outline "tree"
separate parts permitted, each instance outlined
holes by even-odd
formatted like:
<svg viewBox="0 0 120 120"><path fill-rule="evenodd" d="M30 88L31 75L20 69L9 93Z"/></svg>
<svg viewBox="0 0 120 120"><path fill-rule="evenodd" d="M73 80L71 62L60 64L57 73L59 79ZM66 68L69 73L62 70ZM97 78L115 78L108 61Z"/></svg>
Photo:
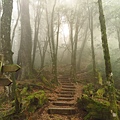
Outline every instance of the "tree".
<svg viewBox="0 0 120 120"><path fill-rule="evenodd" d="M11 49L11 40L10 36L11 32L11 20L13 5L13 0L4 0L2 1L3 7L3 12L1 20L1 51L4 55L5 62L6 64L13 63L12 57L13 53Z"/></svg>
<svg viewBox="0 0 120 120"><path fill-rule="evenodd" d="M44 39L44 44L42 49L40 42L38 40L38 45L40 53L41 61L40 71L41 70L43 70L44 66L46 53L48 46L48 42L49 42L47 38L46 39L45 41Z"/></svg>
<svg viewBox="0 0 120 120"><path fill-rule="evenodd" d="M57 77L57 59L58 49L59 35L60 22L59 18L60 20L59 11L58 9L57 14L55 14L55 9L57 1L58 0L54 0L53 6L50 14L50 18L49 17L47 8L46 11L47 20L48 32L48 38L50 49L51 58L52 62L52 71L54 78L53 76L54 81L52 81L58 84ZM55 26L55 20L56 21L57 21L56 23L58 24ZM56 26L57 27L57 31L55 31L55 28ZM56 17L57 19L57 20L55 19ZM48 20L50 19L50 21Z"/></svg>
<svg viewBox="0 0 120 120"><path fill-rule="evenodd" d="M76 62L77 48L78 41L79 27L80 22L79 19L79 13L77 13L77 16L75 26L75 30L74 39L73 36L73 25L72 21L70 25L71 27L71 40L70 38L71 42L71 46L72 50L71 57L71 70L72 80L75 81L76 81Z"/></svg>
<svg viewBox="0 0 120 120"><path fill-rule="evenodd" d="M40 27L40 23L43 10L42 5L42 3L38 0L37 11L36 10L35 23L35 27L34 32L35 30L34 35L33 51L32 64L32 68L33 70L35 60L36 52L36 51L38 40L39 31Z"/></svg>
<svg viewBox="0 0 120 120"><path fill-rule="evenodd" d="M104 55L105 63L106 79L107 79L106 83L108 88L109 99L110 103L111 119L112 120L119 120L117 110L116 97L114 83L112 72L111 64L110 59L108 44L107 40L106 27L105 23L105 19L102 6L102 0L98 0L99 10L99 15L100 15L99 17L101 29L102 39L102 43Z"/></svg>
<svg viewBox="0 0 120 120"><path fill-rule="evenodd" d="M75 5L75 9L73 9L73 8L69 10L71 12L68 12L67 19L69 24L70 30L70 35L69 39L70 38L71 54L71 76L73 81L76 81L76 77L77 63L77 54L78 42L80 31L84 24L86 18L85 18L81 12L80 8L80 4L76 3Z"/></svg>
<svg viewBox="0 0 120 120"><path fill-rule="evenodd" d="M120 25L119 27L120 20L120 16L118 20L117 18L115 21L115 25L117 36L119 47L120 50Z"/></svg>
<svg viewBox="0 0 120 120"><path fill-rule="evenodd" d="M17 0L17 6L18 14L16 22L13 28L13 31L11 41L11 45L13 45L15 35L17 26L18 26L18 24L20 16L20 0Z"/></svg>
<svg viewBox="0 0 120 120"><path fill-rule="evenodd" d="M94 23L93 18L93 6L91 6L90 10L88 6L89 14L89 26L91 37L91 46L92 54L93 68L93 72L94 78L95 80L96 74L96 67L95 56L94 43L94 39L93 26Z"/></svg>
<svg viewBox="0 0 120 120"><path fill-rule="evenodd" d="M31 66L31 58L32 44L31 29L30 22L29 7L29 0L21 0L21 41L20 46L18 59L18 63L21 67L21 69L22 67L21 72L19 76L19 79L29 78L31 74L32 67Z"/></svg>
<svg viewBox="0 0 120 120"><path fill-rule="evenodd" d="M77 66L77 70L80 71L81 67L81 63L83 51L85 47L86 41L87 43L88 30L88 24L85 29L85 32L83 36L84 36L83 43L82 41L81 47L79 51L78 61Z"/></svg>

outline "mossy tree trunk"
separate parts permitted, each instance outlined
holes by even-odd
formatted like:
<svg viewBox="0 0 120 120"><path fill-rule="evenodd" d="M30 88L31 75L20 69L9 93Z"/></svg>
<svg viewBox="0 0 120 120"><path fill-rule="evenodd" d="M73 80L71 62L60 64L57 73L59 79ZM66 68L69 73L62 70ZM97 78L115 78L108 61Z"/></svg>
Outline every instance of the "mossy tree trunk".
<svg viewBox="0 0 120 120"><path fill-rule="evenodd" d="M1 51L0 52L3 54L4 58L4 63L7 64L12 64L13 62L12 55L13 55L11 43L11 37L10 39L11 29L11 22L12 14L13 4L13 0L4 0L2 1L3 7L3 11L1 21L1 39L0 43L1 41L1 45L0 47ZM13 81L12 91L12 95L10 92L9 95L11 96L8 96L14 98L15 92L15 81L13 75L11 76Z"/></svg>
<svg viewBox="0 0 120 120"><path fill-rule="evenodd" d="M57 83L57 56L55 43L54 32L54 17L56 2L56 0L54 2L54 3L51 16L51 24L50 28L51 32L51 39L50 44L51 42L51 46L52 50L51 48L52 54L51 52L52 60L52 71L54 78L53 78L55 83Z"/></svg>
<svg viewBox="0 0 120 120"><path fill-rule="evenodd" d="M116 96L115 92L114 81L112 75L112 71L110 59L108 44L107 39L106 28L105 21L104 12L103 14L102 0L98 0L99 10L99 15L100 15L99 17L101 29L102 39L102 43L104 55L105 63L106 76L107 80L106 82L108 89L109 98L110 104L111 120L119 120L117 111Z"/></svg>
<svg viewBox="0 0 120 120"><path fill-rule="evenodd" d="M11 32L11 20L13 5L13 0L4 0L2 1L3 3L3 12L1 22L1 45L2 49L1 50L3 51L1 51L4 55L4 63L7 64L12 64L13 62L12 57L13 53L11 49L12 45L11 47L11 40L10 36ZM19 103L15 101L18 99L16 93L16 84L15 79L13 74L12 78L13 82L12 91L12 98L14 98L15 102L15 104ZM16 110L19 108L15 108L15 113L16 111Z"/></svg>
<svg viewBox="0 0 120 120"><path fill-rule="evenodd" d="M13 4L13 0L4 0L2 1L3 7L3 12L1 20L1 51L4 55L4 60L6 64L10 64L13 63L12 57L13 53L11 49L11 40L10 36L11 32L11 20L12 14Z"/></svg>

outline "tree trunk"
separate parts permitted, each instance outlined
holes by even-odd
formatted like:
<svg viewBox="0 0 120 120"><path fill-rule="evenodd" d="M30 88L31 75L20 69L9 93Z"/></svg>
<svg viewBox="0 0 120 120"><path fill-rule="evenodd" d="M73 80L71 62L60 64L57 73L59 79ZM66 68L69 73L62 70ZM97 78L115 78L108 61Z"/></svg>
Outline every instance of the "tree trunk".
<svg viewBox="0 0 120 120"><path fill-rule="evenodd" d="M56 66L57 68L56 54L55 42L54 33L54 22L53 24L54 20L54 15L56 3L56 0L55 0L52 12L51 21L51 39L52 53L52 72L54 76L54 80L57 84L57 71L55 70L57 70Z"/></svg>
<svg viewBox="0 0 120 120"><path fill-rule="evenodd" d="M15 34L17 26L19 21L20 15L20 7L19 9L20 5L20 0L17 0L17 3L18 15L16 22L13 28L12 38L11 41L11 45L13 45Z"/></svg>
<svg viewBox="0 0 120 120"><path fill-rule="evenodd" d="M13 62L12 57L13 53L11 49L11 40L10 36L11 32L11 20L13 5L13 0L4 0L2 1L3 3L3 12L1 20L1 49L2 47L1 51L4 55L4 60L6 64L14 63Z"/></svg>
<svg viewBox="0 0 120 120"><path fill-rule="evenodd" d="M96 66L95 57L94 44L94 40L93 27L93 9L92 7L89 11L89 26L91 37L91 43L92 57L93 66L93 70L94 80L96 76Z"/></svg>
<svg viewBox="0 0 120 120"><path fill-rule="evenodd" d="M79 54L77 66L77 70L80 71L81 67L80 69L81 65L81 63L83 51L87 40L88 27L88 24L85 31L85 37L81 46L80 51L79 49Z"/></svg>
<svg viewBox="0 0 120 120"><path fill-rule="evenodd" d="M41 49L40 42L38 40L38 45L40 53L41 59L41 65L40 70L43 70L44 67L45 57L48 45L48 40L43 41L45 42L44 45L43 50Z"/></svg>
<svg viewBox="0 0 120 120"><path fill-rule="evenodd" d="M73 23L74 22L70 21L70 37L71 51L71 69L70 74L73 81L74 81L74 66L73 68L74 64L74 44L73 40L74 42L73 37Z"/></svg>
<svg viewBox="0 0 120 120"><path fill-rule="evenodd" d="M30 22L29 7L29 0L22 0L21 3L21 42L20 46L18 59L19 63L17 64L20 64L22 69L21 68L21 72L19 76L19 79L22 80L26 78L29 78L31 74L31 57L32 45L31 30Z"/></svg>
<svg viewBox="0 0 120 120"><path fill-rule="evenodd" d="M109 95L110 107L111 116L111 120L119 120L118 115L118 113L116 101L116 96L115 91L114 82L112 74L112 70L111 65L110 58L108 45L107 38L106 30L105 19L102 6L102 0L98 0L99 10L99 15L100 15L99 17L101 29L102 39L102 43L104 55L105 63L106 76L107 80L106 82L108 89L108 91L107 91Z"/></svg>
<svg viewBox="0 0 120 120"><path fill-rule="evenodd" d="M41 16L43 11L42 7L41 9L41 5L40 0L38 4L37 13L35 19L35 27L34 40L33 51L32 64L32 70L34 67L34 63L36 54L36 50L38 41L38 38L40 26ZM40 10L42 9L42 11ZM40 4L40 5L39 6L39 4Z"/></svg>
<svg viewBox="0 0 120 120"><path fill-rule="evenodd" d="M78 34L79 24L79 20L77 15L76 25L75 26L76 30L75 30L74 43L74 47L73 52L74 50L73 55L73 81L76 81L76 62L77 50L78 38Z"/></svg>
<svg viewBox="0 0 120 120"><path fill-rule="evenodd" d="M50 26L49 23L48 12L46 9L47 17L48 31L48 37L50 49L51 56L52 62L52 67L53 79L53 83L54 81L57 85L58 84L57 77L57 55L58 47L59 33L59 22L58 25L58 29L57 33L58 31L57 36L56 42L57 41L55 45L55 40L54 25L54 18L55 10L56 2L58 1L55 0L54 3L52 10L51 17Z"/></svg>
<svg viewBox="0 0 120 120"><path fill-rule="evenodd" d="M119 47L120 50L120 29L119 31L120 28L117 28L117 35Z"/></svg>

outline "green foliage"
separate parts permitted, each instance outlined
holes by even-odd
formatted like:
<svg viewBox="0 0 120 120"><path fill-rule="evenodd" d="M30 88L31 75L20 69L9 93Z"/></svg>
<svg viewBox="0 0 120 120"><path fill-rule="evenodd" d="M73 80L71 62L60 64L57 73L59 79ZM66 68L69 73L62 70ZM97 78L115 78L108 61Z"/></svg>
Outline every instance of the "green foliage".
<svg viewBox="0 0 120 120"><path fill-rule="evenodd" d="M84 120L88 120L93 119L93 120L97 119L102 120L110 120L110 118L109 118L111 113L110 112L110 103L108 101L95 99L91 98L86 95L83 95L79 100L78 98L77 104L78 102L78 107L83 110L87 112L87 114L84 118Z"/></svg>
<svg viewBox="0 0 120 120"><path fill-rule="evenodd" d="M88 84L85 86L84 85L83 92L83 93L89 96L93 95L93 94L95 90L94 88L95 88L93 84L90 83Z"/></svg>
<svg viewBox="0 0 120 120"><path fill-rule="evenodd" d="M105 93L105 89L103 88L101 88L97 90L96 95L97 97L102 98L103 98L103 96Z"/></svg>
<svg viewBox="0 0 120 120"><path fill-rule="evenodd" d="M21 92L22 97L24 95L28 95L28 91L27 93L28 89L27 87L24 87L22 91Z"/></svg>
<svg viewBox="0 0 120 120"><path fill-rule="evenodd" d="M47 102L47 98L44 91L42 90L32 93L29 92L27 87L26 87L20 92L18 89L16 92L17 96L16 94L17 98L13 101L12 102L13 107L9 110L0 115L2 115L3 120L21 120L21 118L27 118L27 116L28 116L32 113L34 113L37 109L41 107ZM16 107L17 109L16 110L18 110L19 111L15 111L15 108Z"/></svg>
<svg viewBox="0 0 120 120"><path fill-rule="evenodd" d="M33 93L32 93L23 100L25 102L23 103L24 105L23 104L24 108L24 109L22 110L27 111L31 113L32 111L32 113L36 111L34 110L36 110L44 105L47 101L47 97L45 96L45 92L40 90L40 91Z"/></svg>

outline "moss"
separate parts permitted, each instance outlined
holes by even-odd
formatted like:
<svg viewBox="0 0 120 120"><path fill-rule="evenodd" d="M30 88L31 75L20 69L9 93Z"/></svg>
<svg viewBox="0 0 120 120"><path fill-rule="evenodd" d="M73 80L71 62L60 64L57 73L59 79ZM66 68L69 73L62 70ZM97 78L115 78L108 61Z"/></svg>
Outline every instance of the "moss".
<svg viewBox="0 0 120 120"><path fill-rule="evenodd" d="M95 88L93 84L86 84L88 85L84 86L83 91L83 93L89 96L92 96L95 90L94 88Z"/></svg>
<svg viewBox="0 0 120 120"><path fill-rule="evenodd" d="M103 88L101 88L97 90L96 95L98 97L102 98L105 93L105 89Z"/></svg>
<svg viewBox="0 0 120 120"><path fill-rule="evenodd" d="M27 97L26 97L24 101L25 105L24 104L25 108L26 106L25 111L27 111L31 113L35 112L35 110L36 110L44 105L47 101L47 97L45 96L45 92L43 91L39 91L31 94Z"/></svg>
<svg viewBox="0 0 120 120"><path fill-rule="evenodd" d="M108 101L95 99L91 98L88 98L90 97L83 95L85 96L83 96L79 99L78 100L78 105L79 109L81 109L85 111L86 111L87 114L84 118L84 120L89 120L91 119L95 120L93 119L106 120L110 120L110 118L109 118L111 113L110 112L110 103Z"/></svg>
<svg viewBox="0 0 120 120"><path fill-rule="evenodd" d="M41 90L33 93L29 93L29 96L27 93L26 96L24 92L28 90L25 88L24 87L22 94L23 92L22 97L22 99L20 99L21 94L18 95L20 95L17 100L18 100L20 101L16 101L20 103L20 107L19 104L16 104L17 105L16 107L18 107L18 111L20 110L20 112L17 112L15 111L15 107L12 107L9 111L6 111L5 114L4 112L2 116L3 120L19 120L23 119L21 120L27 119L27 118L30 114L35 112L38 108L40 108L47 102L47 98L44 91ZM15 99L12 104L14 105L12 106L15 106Z"/></svg>
<svg viewBox="0 0 120 120"><path fill-rule="evenodd" d="M24 87L22 91L21 90L21 95L28 95L28 94L27 90L28 92L28 87Z"/></svg>

